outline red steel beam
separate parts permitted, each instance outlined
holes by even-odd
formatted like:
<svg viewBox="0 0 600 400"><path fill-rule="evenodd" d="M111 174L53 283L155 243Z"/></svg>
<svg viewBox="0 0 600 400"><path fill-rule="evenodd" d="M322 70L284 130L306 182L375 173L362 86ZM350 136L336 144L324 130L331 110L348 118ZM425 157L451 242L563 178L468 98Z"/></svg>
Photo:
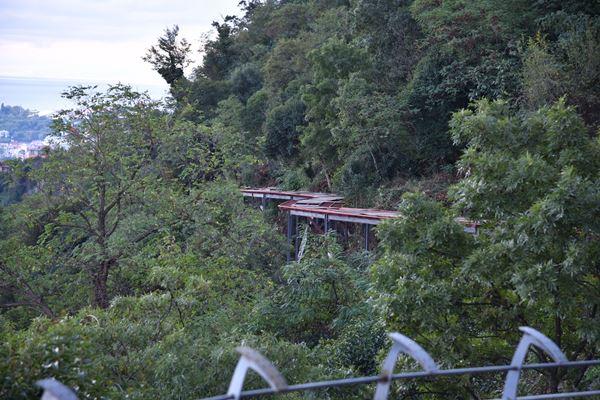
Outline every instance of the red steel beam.
<svg viewBox="0 0 600 400"><path fill-rule="evenodd" d="M293 199L283 203L278 206L282 211L293 211L309 213L324 217L330 215L352 218L358 218L367 220L378 221L400 217L401 213L397 211L390 210L357 208L345 207L341 205L343 197L333 194L297 191L286 191L269 188L243 188L242 193L249 195L263 195L268 198L269 195L278 196L287 196ZM462 217L457 217L456 222L462 225L472 233L476 233L477 228L480 224ZM301 204L308 199L317 200L322 197L324 201L320 204Z"/></svg>

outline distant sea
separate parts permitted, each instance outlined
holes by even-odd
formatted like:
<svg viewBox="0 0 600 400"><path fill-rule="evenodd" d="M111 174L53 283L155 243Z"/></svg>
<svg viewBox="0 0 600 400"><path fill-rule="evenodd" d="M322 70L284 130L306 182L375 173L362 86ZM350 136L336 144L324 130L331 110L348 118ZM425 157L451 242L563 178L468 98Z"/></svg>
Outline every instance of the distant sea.
<svg viewBox="0 0 600 400"><path fill-rule="evenodd" d="M71 102L61 97L61 93L65 91L69 86L80 85L91 85L98 84L99 89L106 88L108 84L104 82L96 83L92 81L74 80L64 80L41 78L0 77L0 103L4 103L5 105L18 106L37 111L41 114L50 114L58 110L74 106ZM135 90L142 91L148 91L151 97L157 99L163 98L166 94L168 88L165 82L165 86L155 85L131 85Z"/></svg>

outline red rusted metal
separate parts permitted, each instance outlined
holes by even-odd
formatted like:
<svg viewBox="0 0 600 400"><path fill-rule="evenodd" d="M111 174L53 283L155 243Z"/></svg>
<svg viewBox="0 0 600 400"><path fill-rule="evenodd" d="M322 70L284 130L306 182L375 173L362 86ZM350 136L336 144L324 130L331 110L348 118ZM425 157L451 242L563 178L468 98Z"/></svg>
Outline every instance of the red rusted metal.
<svg viewBox="0 0 600 400"><path fill-rule="evenodd" d="M335 215L351 217L357 217L376 220L390 219L391 218L399 217L401 214L396 211L373 209L352 208L346 207L341 207L340 203L326 202L320 205L309 205L297 200L291 200L277 206L282 210L287 211L302 211L326 215Z"/></svg>
<svg viewBox="0 0 600 400"><path fill-rule="evenodd" d="M320 218L331 217L334 219L344 218L349 222L376 224L384 220L401 217L401 213L397 211L389 210L343 207L343 197L335 194L314 192L298 191L285 191L270 187L268 188L245 188L241 190L244 196L259 198L288 200L278 206L282 210L300 216L308 216ZM470 233L476 233L479 223L462 217L457 217L456 222L464 226L466 231Z"/></svg>

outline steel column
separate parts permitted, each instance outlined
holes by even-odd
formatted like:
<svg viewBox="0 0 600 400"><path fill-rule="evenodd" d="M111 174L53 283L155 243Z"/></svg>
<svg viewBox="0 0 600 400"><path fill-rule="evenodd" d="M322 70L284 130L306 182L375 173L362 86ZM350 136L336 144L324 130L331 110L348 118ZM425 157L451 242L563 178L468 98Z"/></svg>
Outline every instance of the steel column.
<svg viewBox="0 0 600 400"><path fill-rule="evenodd" d="M294 232L293 226L294 218L291 213L292 212L288 212L287 215L287 241L288 245L287 250L287 258L286 256L287 262L290 262L291 260L290 252L292 249L293 232Z"/></svg>
<svg viewBox="0 0 600 400"><path fill-rule="evenodd" d="M294 222L295 231L294 244L294 261L298 260L299 247L300 243L300 225L298 222L300 217L294 216L295 221Z"/></svg>

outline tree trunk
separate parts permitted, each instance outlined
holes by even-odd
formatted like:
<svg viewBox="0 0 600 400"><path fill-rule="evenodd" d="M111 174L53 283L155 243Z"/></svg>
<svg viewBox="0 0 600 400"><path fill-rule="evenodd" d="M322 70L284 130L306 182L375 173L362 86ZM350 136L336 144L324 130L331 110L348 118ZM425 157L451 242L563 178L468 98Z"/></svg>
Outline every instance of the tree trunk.
<svg viewBox="0 0 600 400"><path fill-rule="evenodd" d="M328 191L330 191L332 190L332 186L330 177L328 173L327 168L324 163L322 164L324 173L326 180Z"/></svg>
<svg viewBox="0 0 600 400"><path fill-rule="evenodd" d="M556 315L554 318L554 341L560 349L562 346L562 337L563 333L562 324L562 319L560 315ZM559 374L559 370L555 369L550 369L550 392L554 393L558 391L561 379ZM559 299L559 295L557 292L554 297L554 308L558 311L560 306Z"/></svg>
<svg viewBox="0 0 600 400"><path fill-rule="evenodd" d="M98 266L98 270L94 273L93 277L94 291L94 306L105 309L109 307L109 301L107 285L108 273L111 265L111 261L105 261Z"/></svg>
<svg viewBox="0 0 600 400"><path fill-rule="evenodd" d="M108 259L104 259L97 267L93 274L94 295L93 304L96 307L104 309L108 308L109 304L107 285L108 273L112 262ZM98 235L97 242L102 251L103 256L106 257L107 251L107 239L106 218L107 214L106 209L106 185L104 181L100 181L98 185L98 197L99 203L97 213L97 227Z"/></svg>
<svg viewBox="0 0 600 400"><path fill-rule="evenodd" d="M56 316L52 309L44 302L40 299L37 303L38 309L47 317L51 319L57 318L56 317Z"/></svg>

